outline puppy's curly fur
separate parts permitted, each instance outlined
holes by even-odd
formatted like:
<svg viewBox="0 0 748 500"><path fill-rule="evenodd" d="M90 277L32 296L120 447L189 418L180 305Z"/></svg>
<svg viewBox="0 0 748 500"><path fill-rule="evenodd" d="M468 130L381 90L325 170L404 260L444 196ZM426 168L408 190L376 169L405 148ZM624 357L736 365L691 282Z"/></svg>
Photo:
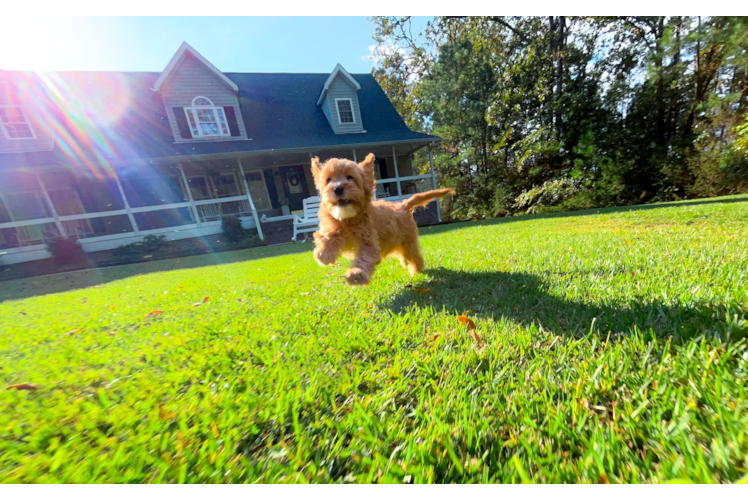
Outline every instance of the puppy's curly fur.
<svg viewBox="0 0 748 500"><path fill-rule="evenodd" d="M368 285L375 267L384 259L391 256L397 257L412 275L423 271L424 265L418 241L418 230L412 214L416 207L426 205L432 200L455 192L451 189L435 190L416 194L404 201L397 203L372 200L376 182L373 171L375 156L370 153L364 161L358 164L350 160L333 158L321 165L316 157L312 159L312 171L316 185L321 195L319 214L320 230L314 233L315 246L314 257L320 265L331 265L342 255L353 259L351 267L345 274L348 285Z"/></svg>

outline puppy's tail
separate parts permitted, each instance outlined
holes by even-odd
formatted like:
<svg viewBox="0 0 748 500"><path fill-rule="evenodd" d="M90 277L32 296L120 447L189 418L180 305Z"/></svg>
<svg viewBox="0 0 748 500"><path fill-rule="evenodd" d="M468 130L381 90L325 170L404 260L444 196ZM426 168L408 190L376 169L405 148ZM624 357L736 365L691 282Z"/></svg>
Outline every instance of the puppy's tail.
<svg viewBox="0 0 748 500"><path fill-rule="evenodd" d="M416 194L401 203L402 208L411 212L417 207L421 206L425 206L434 199L440 198L448 194L455 194L454 190L450 188L444 188L446 189L433 190Z"/></svg>

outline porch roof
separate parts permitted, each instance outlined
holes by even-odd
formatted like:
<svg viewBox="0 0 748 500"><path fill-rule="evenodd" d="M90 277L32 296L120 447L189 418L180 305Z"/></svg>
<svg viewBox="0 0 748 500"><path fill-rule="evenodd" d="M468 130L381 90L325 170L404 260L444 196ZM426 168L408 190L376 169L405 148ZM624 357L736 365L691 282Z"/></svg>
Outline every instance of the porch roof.
<svg viewBox="0 0 748 500"><path fill-rule="evenodd" d="M34 111L42 112L56 143L51 151L27 153L0 154L0 169L45 166L83 165L92 168L99 165L126 165L137 161L163 159L176 160L183 158L295 150L333 148L391 143L428 143L441 140L436 136L415 132L408 128L371 74L354 74L355 79L362 85L358 93L365 133L353 134L334 134L321 108L315 103L329 74L224 73L239 87L240 109L247 129L248 139L204 142L175 143L161 96L152 88L161 73L127 72L62 72L45 75L23 72L2 72L0 78L17 90L19 98L34 101ZM77 115L59 102L76 103Z"/></svg>

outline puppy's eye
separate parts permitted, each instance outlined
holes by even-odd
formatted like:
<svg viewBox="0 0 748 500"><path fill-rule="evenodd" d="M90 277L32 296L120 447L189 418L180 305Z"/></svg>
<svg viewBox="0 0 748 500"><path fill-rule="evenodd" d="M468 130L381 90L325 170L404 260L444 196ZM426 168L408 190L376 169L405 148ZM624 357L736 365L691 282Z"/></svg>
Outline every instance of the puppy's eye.
<svg viewBox="0 0 748 500"><path fill-rule="evenodd" d="M355 179L351 176L347 176L347 179L351 181L352 181Z"/></svg>
<svg viewBox="0 0 748 500"><path fill-rule="evenodd" d="M326 180L326 184L329 184L331 182L331 178L329 178Z"/></svg>

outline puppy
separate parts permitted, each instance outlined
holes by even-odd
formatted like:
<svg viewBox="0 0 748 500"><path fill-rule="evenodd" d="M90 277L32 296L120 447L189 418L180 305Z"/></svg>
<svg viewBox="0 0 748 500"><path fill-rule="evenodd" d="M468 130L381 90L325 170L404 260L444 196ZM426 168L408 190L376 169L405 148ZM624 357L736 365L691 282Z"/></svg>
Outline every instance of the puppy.
<svg viewBox="0 0 748 500"><path fill-rule="evenodd" d="M345 277L349 285L368 285L375 267L384 259L391 256L397 257L412 275L423 271L424 265L418 241L418 229L412 213L417 206L426 206L432 200L455 192L451 189L435 190L416 194L404 201L397 203L372 200L376 183L373 172L375 157L371 153L360 164L344 159L333 158L321 165L316 157L312 159L312 172L321 200L319 212L320 230L314 233L315 246L314 257L320 265L332 265L341 254L354 260Z"/></svg>

